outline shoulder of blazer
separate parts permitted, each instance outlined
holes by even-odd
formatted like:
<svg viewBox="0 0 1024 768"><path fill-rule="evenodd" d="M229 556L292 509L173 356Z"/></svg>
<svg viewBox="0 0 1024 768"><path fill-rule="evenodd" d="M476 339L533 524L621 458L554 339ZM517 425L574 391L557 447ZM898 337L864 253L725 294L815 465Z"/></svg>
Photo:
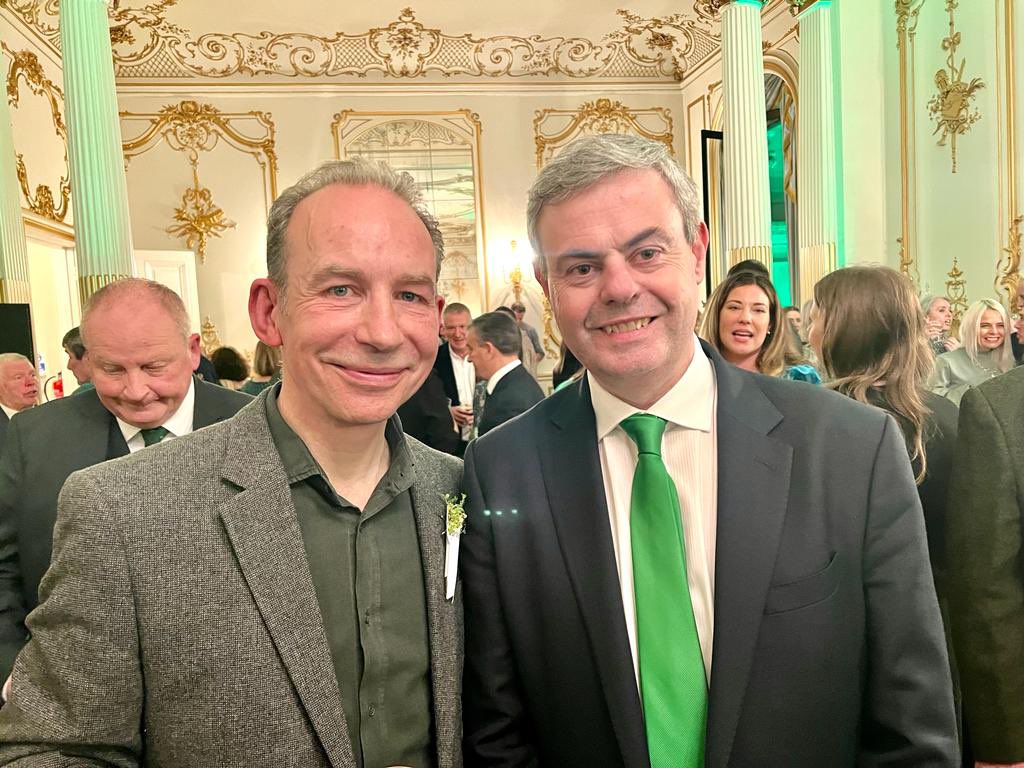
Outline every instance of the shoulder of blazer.
<svg viewBox="0 0 1024 768"><path fill-rule="evenodd" d="M436 450L408 435L404 436L412 456L414 468L417 478L430 479L442 487L449 488L453 491L457 490L461 482L463 467L462 460L451 455Z"/></svg>
<svg viewBox="0 0 1024 768"><path fill-rule="evenodd" d="M198 429L231 417L247 404L254 399L251 395L216 385L194 378L195 386L195 398L193 422L194 428Z"/></svg>
<svg viewBox="0 0 1024 768"><path fill-rule="evenodd" d="M1024 411L1024 365L1011 370L979 385L964 396L973 398L981 397L988 401L993 410L1000 416Z"/></svg>

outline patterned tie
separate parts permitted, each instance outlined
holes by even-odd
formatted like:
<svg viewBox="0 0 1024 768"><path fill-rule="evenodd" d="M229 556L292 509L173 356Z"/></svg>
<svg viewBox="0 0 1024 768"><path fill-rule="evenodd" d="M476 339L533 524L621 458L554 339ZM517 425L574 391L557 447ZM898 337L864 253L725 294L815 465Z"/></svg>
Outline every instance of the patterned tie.
<svg viewBox="0 0 1024 768"><path fill-rule="evenodd" d="M169 430L163 427L155 427L157 428L146 429L142 429L141 432L146 447L159 443L169 434Z"/></svg>
<svg viewBox="0 0 1024 768"><path fill-rule="evenodd" d="M708 696L705 670L686 577L686 558L678 495L661 457L661 442L667 421L649 414L634 414L620 424L638 448L638 459L632 485L630 519L640 683L651 768L701 768L704 764L705 728Z"/></svg>
<svg viewBox="0 0 1024 768"><path fill-rule="evenodd" d="M487 395L486 387L488 381L484 380L476 383L474 388L472 408L473 406L473 423L471 433L471 439L478 437L478 427L483 415L483 411Z"/></svg>

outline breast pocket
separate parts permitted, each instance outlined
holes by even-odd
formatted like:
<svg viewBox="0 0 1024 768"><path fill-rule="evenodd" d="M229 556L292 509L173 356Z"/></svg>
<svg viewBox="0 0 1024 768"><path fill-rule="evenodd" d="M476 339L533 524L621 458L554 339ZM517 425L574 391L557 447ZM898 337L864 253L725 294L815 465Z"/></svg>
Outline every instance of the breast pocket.
<svg viewBox="0 0 1024 768"><path fill-rule="evenodd" d="M827 565L821 570L787 583L772 585L769 589L764 610L764 614L776 614L795 611L823 601L833 596L838 589L839 581L839 554L833 552Z"/></svg>

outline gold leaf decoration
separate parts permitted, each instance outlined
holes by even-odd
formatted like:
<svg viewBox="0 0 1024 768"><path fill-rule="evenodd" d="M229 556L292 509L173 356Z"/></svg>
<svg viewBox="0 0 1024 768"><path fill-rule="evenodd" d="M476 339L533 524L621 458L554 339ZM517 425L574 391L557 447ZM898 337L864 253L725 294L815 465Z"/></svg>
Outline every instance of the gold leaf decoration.
<svg viewBox="0 0 1024 768"><path fill-rule="evenodd" d="M950 304L953 317L951 333L957 335L961 319L968 306L964 274L959 267L956 255L954 255L952 267L948 274L948 279L946 283L947 290L946 297Z"/></svg>
<svg viewBox="0 0 1024 768"><path fill-rule="evenodd" d="M210 237L220 237L223 232L236 226L234 222L227 219L223 210L213 202L211 191L202 186L196 176L192 187L186 189L182 197L181 205L174 212L174 219L179 223L167 228L168 233L185 239L188 248L195 250L201 263L205 262L208 241Z"/></svg>

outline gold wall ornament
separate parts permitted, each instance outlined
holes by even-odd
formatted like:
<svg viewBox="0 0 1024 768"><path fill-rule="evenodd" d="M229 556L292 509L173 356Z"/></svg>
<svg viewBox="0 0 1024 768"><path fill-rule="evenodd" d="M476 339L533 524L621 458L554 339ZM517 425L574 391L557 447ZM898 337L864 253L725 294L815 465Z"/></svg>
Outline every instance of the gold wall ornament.
<svg viewBox="0 0 1024 768"><path fill-rule="evenodd" d="M543 324L544 332L543 345L546 355L551 358L556 360L560 359L562 340L555 330L554 325L553 310L546 294L543 298Z"/></svg>
<svg viewBox="0 0 1024 768"><path fill-rule="evenodd" d="M916 188L911 190L911 178L914 173L913 152L914 141L911 129L913 102L913 88L912 79L908 73L908 65L912 66L912 50L921 8L926 0L894 0L897 28L897 46L899 57L900 132L901 180L901 235L898 239L900 271L912 278L911 269L914 263L914 247L911 214L915 207L912 194L916 194Z"/></svg>
<svg viewBox="0 0 1024 768"><path fill-rule="evenodd" d="M947 52L947 69L939 69L935 75L936 93L928 103L929 112L936 124L933 135L941 133L937 146L946 146L948 138L952 157L952 173L957 173L957 137L966 134L981 117L980 112L972 105L977 91L986 86L980 78L972 78L969 83L962 79L967 59L962 59L958 67L956 63L957 50L961 42L961 33L956 30L954 13L958 6L958 0L946 0L946 10L949 14L949 35L942 40L942 49Z"/></svg>
<svg viewBox="0 0 1024 768"><path fill-rule="evenodd" d="M303 32L209 33L193 39L190 33L167 22L163 13L174 0L163 0L141 11L119 11L128 22L115 34L114 57L117 78L222 78L237 75L283 77L364 77L375 72L386 78L420 78L432 73L444 77L528 77L681 79L685 73L717 51L721 38L706 14L697 9L697 18L678 13L663 17L645 18L620 8L621 26L596 42L582 37L499 36L479 38L469 33L453 34L421 24L412 8L403 8L395 22L357 34L340 32L328 37Z"/></svg>
<svg viewBox="0 0 1024 768"><path fill-rule="evenodd" d="M215 351L223 346L216 326L208 315L202 322L200 331L200 345L205 356L209 357Z"/></svg>
<svg viewBox="0 0 1024 768"><path fill-rule="evenodd" d="M1017 305L1017 286L1021 278L1020 271L1022 252L1022 240L1021 225L1024 220L1024 216L1017 215L1010 225L1007 240L1007 245L1001 249L1001 254L996 264L997 276L994 286L998 295L1001 290L1006 296L1006 305L1012 308Z"/></svg>
<svg viewBox="0 0 1024 768"><path fill-rule="evenodd" d="M193 165L193 186L186 189L183 194L181 204L174 210L174 219L179 223L165 229L168 233L184 239L189 249L194 249L201 263L205 263L208 240L212 237L221 237L222 233L236 226L235 222L228 219L222 209L213 202L211 191L200 184L197 167Z"/></svg>
<svg viewBox="0 0 1024 768"><path fill-rule="evenodd" d="M64 222L69 210L71 188L67 149L67 132L62 112L63 94L60 88L47 78L37 55L29 50L14 51L1 41L0 49L12 59L6 82L6 91L8 102L12 110L17 110L21 102L21 83L25 84L33 95L44 97L50 109L54 130L64 149L64 160L66 171L58 182L59 200L50 186L38 184L33 193L23 154L16 154L16 175L28 208L37 215L56 222Z"/></svg>
<svg viewBox="0 0 1024 768"><path fill-rule="evenodd" d="M46 46L50 48L55 54L60 55L59 0L0 0L0 8L5 8L14 14L29 31Z"/></svg>
<svg viewBox="0 0 1024 768"><path fill-rule="evenodd" d="M456 299L461 301L466 291L466 282L461 278L452 278L454 279L443 280L439 281L438 286L439 293L447 299L449 296L454 295Z"/></svg>
<svg viewBox="0 0 1024 768"><path fill-rule="evenodd" d="M147 124L142 132L122 143L126 169L133 157L144 154L164 140L173 151L185 153L189 163L195 166L201 153L212 151L222 139L233 148L254 158L260 169L264 184L264 201L267 212L277 195L277 161L275 143L275 127L270 114L259 111L239 112L224 112L211 105L188 99L176 104L165 105L157 113L137 113L124 111L120 113L123 128L129 128L138 121Z"/></svg>
<svg viewBox="0 0 1024 768"><path fill-rule="evenodd" d="M535 137L536 163L539 170L559 149L581 135L612 133L623 133L639 136L663 143L674 155L673 140L673 119L668 109L661 107L652 107L644 109L631 109L618 102L604 97L585 103L575 110L553 108L536 111L533 123Z"/></svg>
<svg viewBox="0 0 1024 768"><path fill-rule="evenodd" d="M956 255L954 255L952 267L948 274L948 279L946 283L947 290L946 297L950 304L953 317L951 333L955 336L958 332L960 321L968 306L964 273L960 270Z"/></svg>

